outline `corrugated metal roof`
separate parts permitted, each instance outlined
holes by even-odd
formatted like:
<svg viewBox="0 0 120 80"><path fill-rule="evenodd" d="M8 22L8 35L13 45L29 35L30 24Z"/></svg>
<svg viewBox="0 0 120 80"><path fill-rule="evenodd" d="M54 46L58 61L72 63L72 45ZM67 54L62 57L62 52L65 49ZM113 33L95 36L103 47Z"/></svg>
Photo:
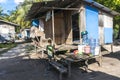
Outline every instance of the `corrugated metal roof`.
<svg viewBox="0 0 120 80"><path fill-rule="evenodd" d="M119 13L108 8L94 1L90 0L83 0L83 1L92 5L98 8L99 9L100 9L108 13L113 15L114 17L116 15L120 15L120 13Z"/></svg>
<svg viewBox="0 0 120 80"><path fill-rule="evenodd" d="M15 26L20 26L14 23L10 22L9 22L2 20L0 20L0 22L8 24Z"/></svg>
<svg viewBox="0 0 120 80"><path fill-rule="evenodd" d="M68 0L60 1L62 0L59 0L55 1L43 2L33 3L33 4L26 17L26 19L33 19L39 17L37 16L41 16L45 14L49 9L44 7L49 7L54 8L52 7L65 8L74 8L73 5L77 4L81 4L79 3L84 2L86 4L90 4L90 5L95 7L101 10L110 14L114 16L116 15L120 15L120 13L119 13L108 8L94 1L90 0Z"/></svg>
<svg viewBox="0 0 120 80"><path fill-rule="evenodd" d="M40 14L41 15L45 14L46 11L51 10L44 7L55 7L64 8L68 5L74 2L76 0L68 0L60 1L58 0L56 1L43 2L33 3L33 4L27 15L27 18L30 19L34 18L38 15Z"/></svg>

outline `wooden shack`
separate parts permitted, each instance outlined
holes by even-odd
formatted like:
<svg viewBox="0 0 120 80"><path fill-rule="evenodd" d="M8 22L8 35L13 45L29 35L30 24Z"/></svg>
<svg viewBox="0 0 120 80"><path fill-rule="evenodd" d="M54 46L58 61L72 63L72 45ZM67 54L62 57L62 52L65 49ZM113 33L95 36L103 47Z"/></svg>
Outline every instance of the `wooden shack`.
<svg viewBox="0 0 120 80"><path fill-rule="evenodd" d="M61 44L72 44L76 42L81 43L82 43L81 32L86 31L88 32L88 38L93 38L97 40L99 40L100 44L108 43L112 43L113 35L113 17L116 15L120 15L120 14L114 11L113 11L106 7L92 0L58 0L54 1L42 2L33 3L33 4L26 17L27 20L38 20L39 22L39 28L41 28L44 30L40 30L45 34L43 35L47 40L47 38L51 38L54 42L54 43L58 45ZM42 23L42 27L41 25Z"/></svg>
<svg viewBox="0 0 120 80"><path fill-rule="evenodd" d="M2 20L0 20L0 43L7 42L8 41L12 41L12 43L15 39L15 36L16 32L15 31L15 27L18 27L19 25L9 22Z"/></svg>

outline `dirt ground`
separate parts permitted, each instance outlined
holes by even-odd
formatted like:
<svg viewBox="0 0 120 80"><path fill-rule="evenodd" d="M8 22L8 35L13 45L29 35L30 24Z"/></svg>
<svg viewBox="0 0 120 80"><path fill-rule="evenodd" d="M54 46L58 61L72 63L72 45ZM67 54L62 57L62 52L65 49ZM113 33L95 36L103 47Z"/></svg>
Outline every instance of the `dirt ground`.
<svg viewBox="0 0 120 80"><path fill-rule="evenodd" d="M54 69L46 70L48 63L46 59L40 59L41 55L39 52L38 54L34 53L25 53L24 48L25 44L20 44L22 45L17 45L19 46L9 51L2 56L0 58L0 80L59 80L59 72ZM104 54L103 56L103 60L102 67L99 67L97 63L94 60L89 62L89 70L88 72L84 72L83 68L78 66L73 66L75 64L72 64L72 76L71 77L67 77L67 74L63 74L63 80L120 80L120 46L114 46L114 51L115 52L111 53L107 51L103 51L102 54ZM17 50L19 51L16 51Z"/></svg>

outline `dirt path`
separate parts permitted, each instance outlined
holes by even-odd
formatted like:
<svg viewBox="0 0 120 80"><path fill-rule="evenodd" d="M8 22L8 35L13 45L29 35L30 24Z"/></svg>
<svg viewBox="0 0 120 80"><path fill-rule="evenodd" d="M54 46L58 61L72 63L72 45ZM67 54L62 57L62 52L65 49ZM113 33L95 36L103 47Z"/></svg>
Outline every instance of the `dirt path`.
<svg viewBox="0 0 120 80"><path fill-rule="evenodd" d="M7 52L1 55L0 58L1 59L7 59L12 58L25 54L25 46L28 44L19 44L17 47L13 48Z"/></svg>
<svg viewBox="0 0 120 80"><path fill-rule="evenodd" d="M25 50L24 48L26 44L21 44L6 53L1 57L0 58L0 80L59 80L58 76L59 74L60 73L53 69L46 71L47 64L48 64L46 59L41 59L39 58L40 54L37 54L33 53L26 56ZM99 67L93 60L92 64L90 61L89 67L89 71L88 73L84 72L82 68L80 67L76 67L72 66L72 75L69 79L65 73L63 76L63 80L120 80L120 52L119 50L115 50L118 51L111 54L105 54L103 58L103 63L102 67Z"/></svg>

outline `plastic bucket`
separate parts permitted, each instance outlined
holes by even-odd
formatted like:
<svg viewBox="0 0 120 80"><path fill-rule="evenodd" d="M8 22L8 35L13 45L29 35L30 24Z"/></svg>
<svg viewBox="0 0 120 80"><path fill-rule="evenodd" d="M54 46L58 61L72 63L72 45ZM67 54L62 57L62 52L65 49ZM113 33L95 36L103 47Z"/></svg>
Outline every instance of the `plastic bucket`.
<svg viewBox="0 0 120 80"><path fill-rule="evenodd" d="M86 54L90 54L91 50L90 51L90 46L85 46L84 49L84 53Z"/></svg>

